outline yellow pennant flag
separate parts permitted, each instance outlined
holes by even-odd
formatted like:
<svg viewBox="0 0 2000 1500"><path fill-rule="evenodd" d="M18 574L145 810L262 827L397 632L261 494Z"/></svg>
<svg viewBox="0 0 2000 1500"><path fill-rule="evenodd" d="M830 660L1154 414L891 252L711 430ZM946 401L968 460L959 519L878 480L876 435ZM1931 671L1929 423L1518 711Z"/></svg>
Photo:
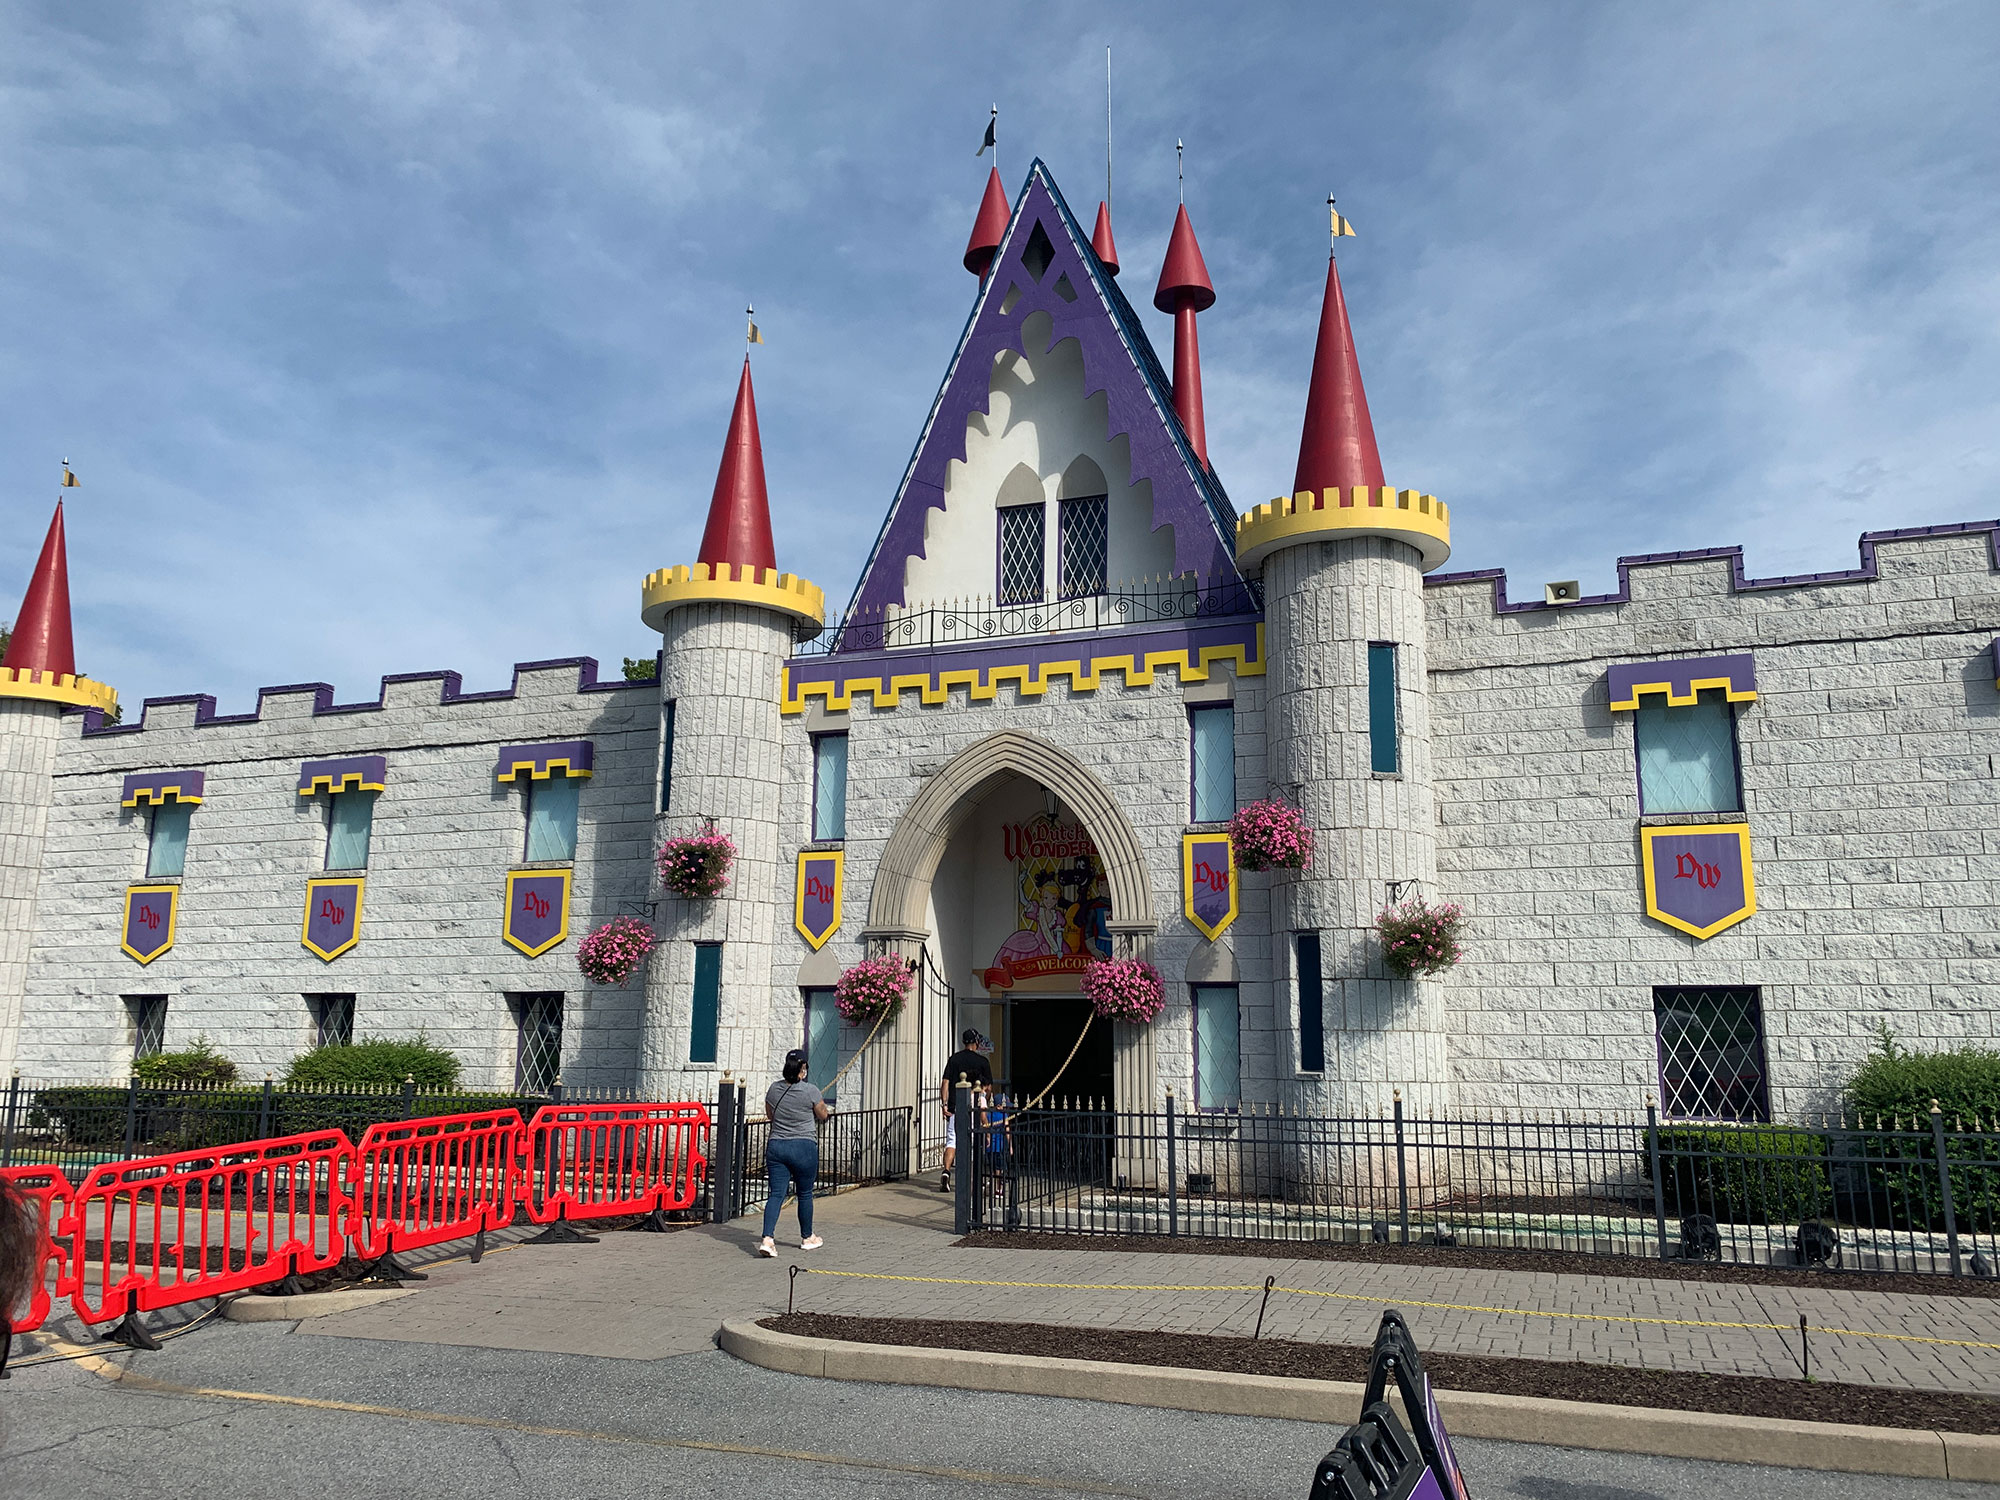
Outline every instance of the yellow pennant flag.
<svg viewBox="0 0 2000 1500"><path fill-rule="evenodd" d="M758 326L754 321L754 306L746 307L747 331L747 342L751 344L764 344L765 341Z"/></svg>
<svg viewBox="0 0 2000 1500"><path fill-rule="evenodd" d="M1330 233L1332 238L1355 236L1355 231L1350 222L1336 210L1334 197L1330 195L1327 200L1330 218Z"/></svg>
<svg viewBox="0 0 2000 1500"><path fill-rule="evenodd" d="M68 466L65 459L63 465L63 478L61 482L62 487L78 487L81 483Z"/></svg>

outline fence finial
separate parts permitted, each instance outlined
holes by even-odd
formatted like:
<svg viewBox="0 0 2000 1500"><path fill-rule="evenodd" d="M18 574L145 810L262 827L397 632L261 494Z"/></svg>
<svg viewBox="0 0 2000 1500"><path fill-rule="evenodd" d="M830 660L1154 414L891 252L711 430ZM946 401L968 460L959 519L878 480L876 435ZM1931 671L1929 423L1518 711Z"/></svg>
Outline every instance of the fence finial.
<svg viewBox="0 0 2000 1500"><path fill-rule="evenodd" d="M1931 1101L1931 1108L1930 1112L1934 1115L1942 1115L1941 1105L1939 1099L1934 1097Z"/></svg>
<svg viewBox="0 0 2000 1500"><path fill-rule="evenodd" d="M1649 1110L1657 1107L1657 1102L1655 1096L1649 1092L1644 1097L1645 1105Z"/></svg>
<svg viewBox="0 0 2000 1500"><path fill-rule="evenodd" d="M1392 1090L1393 1101L1400 1103L1402 1100L1402 1094L1400 1088L1396 1088Z"/></svg>

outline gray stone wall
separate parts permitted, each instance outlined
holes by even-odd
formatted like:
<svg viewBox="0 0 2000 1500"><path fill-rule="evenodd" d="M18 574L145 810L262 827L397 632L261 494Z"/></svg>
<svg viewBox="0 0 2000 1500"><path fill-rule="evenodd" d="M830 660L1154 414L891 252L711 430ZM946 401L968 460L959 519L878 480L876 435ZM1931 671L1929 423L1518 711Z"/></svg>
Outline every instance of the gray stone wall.
<svg viewBox="0 0 2000 1500"><path fill-rule="evenodd" d="M0 1078L11 1072L15 1064L32 939L37 927L38 897L62 715L60 704L10 697L0 699Z"/></svg>
<svg viewBox="0 0 2000 1500"><path fill-rule="evenodd" d="M1469 1111L1636 1110L1657 1087L1652 986L1683 984L1759 985L1776 1114L1788 1118L1829 1107L1882 1021L1917 1047L1994 1041L2000 1016L2000 716L1987 649L2000 625L2000 581L1987 531L1880 541L1876 580L1732 591L1729 556L1633 567L1629 602L1497 614L1490 582L1454 582L1428 590L1441 887L1471 914L1470 956L1444 983L1460 1107ZM1701 942L1644 916L1632 714L1609 712L1604 673L1612 662L1752 651L1760 698L1738 708L1737 727L1759 902L1754 917Z"/></svg>
<svg viewBox="0 0 2000 1500"><path fill-rule="evenodd" d="M28 1077L122 1077L132 1049L125 995L168 994L168 1047L206 1033L252 1080L277 1073L311 1040L307 993L355 993L357 1037L424 1032L460 1055L468 1083L512 1085L516 1037L509 994L554 990L566 995L563 1079L574 1084L630 1085L637 1063L639 985L605 991L585 985L574 962L581 934L621 910L642 911L649 884L658 704L653 684L581 692L578 662L520 668L514 692L442 702L439 676L387 681L382 705L315 713L317 688L266 692L254 720L196 725L196 699L149 703L139 730L82 737L78 719L64 720L17 1064ZM504 744L566 739L593 740L596 770L582 791L569 940L532 960L501 941L505 873L523 861L525 820L522 790L495 780L496 749ZM300 946L306 878L323 873L327 799L296 794L301 761L359 754L386 755L388 784L376 803L359 946L327 964ZM143 968L119 950L124 888L144 877L147 814L119 806L124 774L177 767L206 769L206 798L192 817L175 947Z"/></svg>

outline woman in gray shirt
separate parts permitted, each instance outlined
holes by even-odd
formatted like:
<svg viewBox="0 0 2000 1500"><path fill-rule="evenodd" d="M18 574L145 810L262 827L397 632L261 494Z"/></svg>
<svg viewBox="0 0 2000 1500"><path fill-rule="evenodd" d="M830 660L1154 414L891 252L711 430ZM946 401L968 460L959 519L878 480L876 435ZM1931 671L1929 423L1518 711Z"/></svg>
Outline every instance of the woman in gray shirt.
<svg viewBox="0 0 2000 1500"><path fill-rule="evenodd" d="M813 1190L819 1163L816 1124L829 1118L831 1113L819 1090L807 1081L807 1053L795 1048L785 1056L782 1081L770 1085L765 1101L770 1130L767 1151L768 1192L758 1256L776 1258L775 1231L789 1189L795 1187L798 1195L797 1214L802 1238L800 1248L806 1252L819 1248L824 1241L813 1233Z"/></svg>

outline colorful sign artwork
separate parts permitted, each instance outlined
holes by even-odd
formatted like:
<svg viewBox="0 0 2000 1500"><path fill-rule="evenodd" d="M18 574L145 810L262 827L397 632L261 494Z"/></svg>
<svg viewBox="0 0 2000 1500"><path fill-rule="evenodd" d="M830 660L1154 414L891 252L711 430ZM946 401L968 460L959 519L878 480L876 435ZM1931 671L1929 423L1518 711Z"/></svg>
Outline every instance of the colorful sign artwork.
<svg viewBox="0 0 2000 1500"><path fill-rule="evenodd" d="M1648 827L1641 830L1643 872L1647 915L1699 939L1706 939L1753 915L1756 905L1748 823Z"/></svg>
<svg viewBox="0 0 2000 1500"><path fill-rule="evenodd" d="M1184 833L1183 842L1184 911L1191 923L1212 941L1232 924L1238 914L1238 879L1231 840L1227 832Z"/></svg>
<svg viewBox="0 0 2000 1500"><path fill-rule="evenodd" d="M796 928L814 950L821 949L842 924L843 852L838 850L802 851L797 858L794 920Z"/></svg>
<svg viewBox="0 0 2000 1500"><path fill-rule="evenodd" d="M175 939L179 887L175 885L141 885L127 888L121 950L143 965L149 963L173 946Z"/></svg>
<svg viewBox="0 0 2000 1500"><path fill-rule="evenodd" d="M356 876L308 879L301 942L313 954L329 962L356 945L361 915L364 879Z"/></svg>
<svg viewBox="0 0 2000 1500"><path fill-rule="evenodd" d="M1082 823L1059 824L1045 814L1003 829L1003 850L1012 867L1018 929L998 947L989 966L979 972L980 982L989 990L1010 988L1019 981L1083 973L1092 961L1111 957L1108 887L1093 843Z"/></svg>
<svg viewBox="0 0 2000 1500"><path fill-rule="evenodd" d="M561 943L567 936L572 871L566 869L554 871L521 871L509 873L506 883L506 913L503 929L503 940L529 957L536 957Z"/></svg>

